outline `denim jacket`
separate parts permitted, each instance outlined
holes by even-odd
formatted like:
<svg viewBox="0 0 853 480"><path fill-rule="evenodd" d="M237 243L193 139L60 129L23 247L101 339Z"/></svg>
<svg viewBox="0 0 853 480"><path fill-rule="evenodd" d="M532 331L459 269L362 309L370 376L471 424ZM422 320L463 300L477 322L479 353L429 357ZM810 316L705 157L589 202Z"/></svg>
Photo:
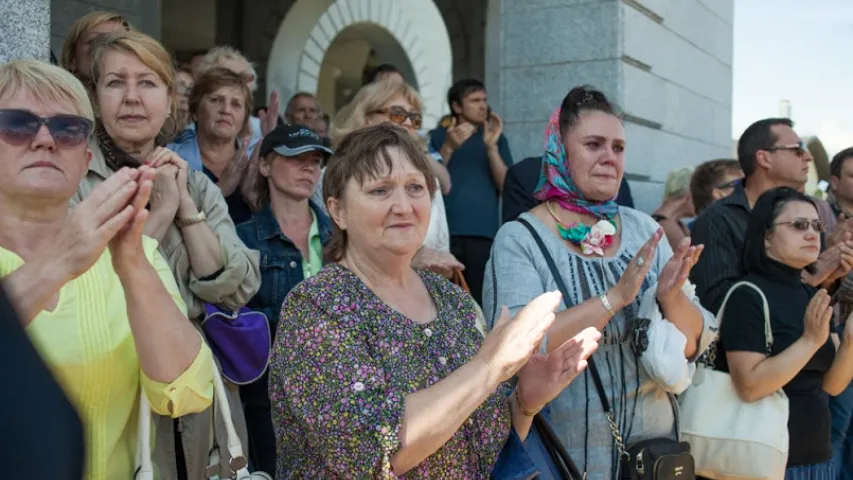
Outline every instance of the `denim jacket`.
<svg viewBox="0 0 853 480"><path fill-rule="evenodd" d="M282 304L289 291L303 280L303 255L296 246L282 231L269 205L267 205L247 221L237 226L237 234L249 248L260 252L261 285L259 291L249 302L247 306L254 310L263 312L269 320L271 328L274 333L278 323ZM325 246L331 237L331 226L329 218L314 204L309 203L317 219L321 241Z"/></svg>
<svg viewBox="0 0 853 480"><path fill-rule="evenodd" d="M268 319L272 335L274 336L278 326L281 307L285 298L292 288L304 279L302 254L293 242L284 235L269 204L247 221L237 226L237 233L249 248L260 252L261 285L259 291L247 304L249 308L264 313ZM252 384L241 387L242 401L248 405L261 406L269 405L267 389L267 373L262 378ZM316 216L321 242L325 247L331 236L331 226L329 218L313 203L309 204Z"/></svg>

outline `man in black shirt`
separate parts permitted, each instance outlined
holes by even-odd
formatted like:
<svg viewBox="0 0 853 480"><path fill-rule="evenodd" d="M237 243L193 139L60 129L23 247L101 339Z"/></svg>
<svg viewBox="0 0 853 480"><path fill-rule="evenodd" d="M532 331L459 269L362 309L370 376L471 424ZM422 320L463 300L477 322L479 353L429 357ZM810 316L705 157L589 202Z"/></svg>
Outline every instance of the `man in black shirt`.
<svg viewBox="0 0 853 480"><path fill-rule="evenodd" d="M777 187L786 186L802 191L808 179L809 165L813 159L805 144L793 129L793 121L785 118L768 118L756 122L746 129L738 142L738 159L745 177L731 195L713 204L699 216L692 226L691 234L693 245L703 244L706 248L691 272L690 279L696 286L696 293L704 307L712 312L717 312L727 291L742 275L742 252L745 240L747 222L753 205L764 192ZM804 274L803 281L814 286L830 287L841 276L839 268L841 250L853 252L853 242L839 242L822 253L811 273Z"/></svg>

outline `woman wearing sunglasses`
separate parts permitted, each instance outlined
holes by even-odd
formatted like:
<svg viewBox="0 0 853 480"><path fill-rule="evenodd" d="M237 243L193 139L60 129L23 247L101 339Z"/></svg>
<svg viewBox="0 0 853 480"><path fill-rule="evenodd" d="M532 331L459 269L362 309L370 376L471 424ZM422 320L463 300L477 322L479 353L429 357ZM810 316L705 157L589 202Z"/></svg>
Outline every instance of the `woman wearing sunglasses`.
<svg viewBox="0 0 853 480"><path fill-rule="evenodd" d="M137 437L137 416L141 387L155 412L172 417L203 411L212 404L212 354L186 316L186 307L168 265L157 249L157 242L143 236L154 171L150 167L123 168L92 190L91 195L69 213L68 204L88 166L93 153L86 147L93 128L94 115L84 86L69 72L42 62L19 60L0 66L0 203L0 275L30 337L81 414L87 433L85 478L103 480L132 477Z"/></svg>
<svg viewBox="0 0 853 480"><path fill-rule="evenodd" d="M720 340L717 348L716 369L730 373L739 396L746 401L757 401L782 389L789 399L788 429L790 441L786 480L811 479L834 479L830 433L831 428L828 395L838 395L853 380L853 322L848 322L837 351L829 338L832 310L826 290L818 290L802 281L802 270L817 260L821 245L820 235L824 228L812 199L790 188L782 187L765 192L757 201L749 219L743 257L744 279L760 289L768 304L773 341L769 354L766 349L764 308L761 293L747 286L739 286L729 293L720 327Z"/></svg>
<svg viewBox="0 0 853 480"><path fill-rule="evenodd" d="M260 276L257 252L249 250L239 238L220 189L201 172L189 169L186 161L174 152L163 147L174 132L174 117L176 109L176 78L170 55L156 40L137 32L105 34L94 44L91 59L97 117L92 161L72 203L89 197L96 186L110 178L123 168L137 168L143 164L156 171L144 234L159 242L161 252L172 271L191 320L198 321L204 319L206 303L234 312L244 306L260 287ZM154 459L164 480L204 478L212 441L210 431L213 410L209 409L202 413L177 419L155 416L156 434ZM246 441L245 422L237 388L226 383L234 423L244 445ZM227 468L229 457L223 448L220 452L223 469ZM217 429L218 445L227 445L222 429Z"/></svg>
<svg viewBox="0 0 853 480"><path fill-rule="evenodd" d="M333 143L337 143L347 134L365 127L388 122L403 126L413 137L418 138L423 121L422 110L424 105L417 92L409 85L388 80L383 80L365 86L357 93L352 102L339 112L336 123L337 127L331 132ZM449 233L444 203L442 195L436 195L432 203L430 221L426 237L423 246L413 259L413 266L434 271L448 277L464 267L449 251ZM437 184L442 192L447 193L450 188L450 180L448 171L440 162L430 161L429 165L437 179ZM322 197L323 179L322 175L312 199L325 209L325 201ZM424 154L428 155L426 145L423 144Z"/></svg>

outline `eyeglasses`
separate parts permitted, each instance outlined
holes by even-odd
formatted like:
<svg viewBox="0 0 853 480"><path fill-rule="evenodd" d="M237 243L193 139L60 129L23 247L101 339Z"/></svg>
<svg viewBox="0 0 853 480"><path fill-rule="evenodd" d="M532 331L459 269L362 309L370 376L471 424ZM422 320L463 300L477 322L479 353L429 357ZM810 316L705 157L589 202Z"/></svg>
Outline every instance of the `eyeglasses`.
<svg viewBox="0 0 853 480"><path fill-rule="evenodd" d="M403 125L408 117L411 121L412 125L416 130L421 128L423 123L423 118L421 114L417 112L410 112L401 107L394 106L392 107L373 111L374 114L383 114L388 116L391 122L399 125Z"/></svg>
<svg viewBox="0 0 853 480"><path fill-rule="evenodd" d="M89 139L93 128L93 122L86 118L76 115L63 114L45 118L40 117L26 110L10 109L0 109L0 139L14 145L21 145L31 142L36 136L43 125L47 127L57 145L62 148L74 148L86 143Z"/></svg>
<svg viewBox="0 0 853 480"><path fill-rule="evenodd" d="M717 186L714 188L721 189L727 189L734 188L742 182L742 179L735 179Z"/></svg>
<svg viewBox="0 0 853 480"><path fill-rule="evenodd" d="M779 145L771 147L765 150L769 152L784 151L792 151L796 153L798 157L802 157L804 155L809 151L807 145L802 140L795 144L783 145Z"/></svg>
<svg viewBox="0 0 853 480"><path fill-rule="evenodd" d="M798 231L807 231L811 227L817 233L824 233L824 224L821 220L817 219L813 220L809 220L804 218L798 218L791 221L785 222L780 222L773 225L790 225Z"/></svg>

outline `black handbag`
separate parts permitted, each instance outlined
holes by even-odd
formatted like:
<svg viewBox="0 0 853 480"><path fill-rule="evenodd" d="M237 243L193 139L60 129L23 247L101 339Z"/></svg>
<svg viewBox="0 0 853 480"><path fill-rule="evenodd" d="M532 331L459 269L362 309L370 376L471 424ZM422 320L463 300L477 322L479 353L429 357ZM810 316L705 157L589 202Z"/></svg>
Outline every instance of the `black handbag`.
<svg viewBox="0 0 853 480"><path fill-rule="evenodd" d="M695 480L695 469L689 443L663 438L648 439L626 447L617 423L593 357L587 359L589 372L590 372L617 449L619 453L621 478L627 480ZM564 304L570 309L568 290L554 262L543 241L532 225L524 219L516 220L529 230L538 246L563 297ZM677 420L677 407L673 404L674 412ZM676 424L676 436L679 431ZM668 398L672 404L672 397Z"/></svg>

